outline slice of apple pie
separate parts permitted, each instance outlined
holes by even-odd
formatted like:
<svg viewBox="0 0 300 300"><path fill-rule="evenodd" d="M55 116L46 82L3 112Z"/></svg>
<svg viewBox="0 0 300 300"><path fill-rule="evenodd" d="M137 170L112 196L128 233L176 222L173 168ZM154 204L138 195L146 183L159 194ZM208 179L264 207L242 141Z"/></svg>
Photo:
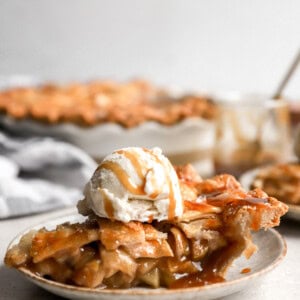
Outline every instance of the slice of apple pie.
<svg viewBox="0 0 300 300"><path fill-rule="evenodd" d="M49 231L44 228L36 232L30 232L23 236L18 244L8 250L5 259L6 265L18 268L26 268L43 277L56 281L73 285L95 288L127 288L139 286L177 288L199 286L223 281L227 270L235 259L243 254L248 258L257 250L252 241L250 232L279 225L280 218L287 210L287 206L258 189L248 192L243 189L232 175L220 175L203 181L190 165L173 168L167 159L156 149L127 148L115 152L106 158L98 168L85 189L85 199L78 203L79 211L88 216L84 223L71 224L67 223L60 225L54 230Z"/></svg>

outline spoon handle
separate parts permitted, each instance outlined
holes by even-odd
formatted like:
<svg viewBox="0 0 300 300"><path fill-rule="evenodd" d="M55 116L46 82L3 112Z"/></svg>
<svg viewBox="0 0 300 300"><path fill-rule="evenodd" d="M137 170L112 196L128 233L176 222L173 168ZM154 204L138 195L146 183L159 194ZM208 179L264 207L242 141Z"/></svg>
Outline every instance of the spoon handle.
<svg viewBox="0 0 300 300"><path fill-rule="evenodd" d="M277 89L272 98L273 99L277 100L281 98L282 92L289 81L291 77L296 69L300 61L300 49L299 47L298 52L291 64L282 80L279 85Z"/></svg>

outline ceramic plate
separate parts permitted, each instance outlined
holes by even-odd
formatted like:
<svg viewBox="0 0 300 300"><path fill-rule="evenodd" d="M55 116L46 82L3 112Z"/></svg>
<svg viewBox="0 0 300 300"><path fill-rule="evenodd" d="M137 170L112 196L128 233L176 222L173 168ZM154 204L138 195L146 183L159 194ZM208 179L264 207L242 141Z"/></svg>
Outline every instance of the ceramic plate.
<svg viewBox="0 0 300 300"><path fill-rule="evenodd" d="M72 299L124 300L135 299L133 300L150 299L168 300L195 299L214 299L234 293L254 284L261 277L278 265L284 257L286 253L286 245L284 240L278 232L272 229L265 231L261 231L253 234L254 242L259 248L258 252L248 260L243 257L236 260L234 264L229 270L226 277L226 282L214 284L202 287L179 289L175 290L142 288L118 290L82 288L64 284L57 283L40 277L29 271L24 268L19 269L21 273L35 284L57 295ZM23 234L30 230L45 227L52 230L56 225L67 221L72 222L82 221L83 217L79 215L72 215L46 222L30 228L16 237L11 243L9 247L15 245ZM251 268L250 272L244 275L240 272L245 268Z"/></svg>
<svg viewBox="0 0 300 300"><path fill-rule="evenodd" d="M239 180L244 188L247 189L249 189L251 184L252 183L254 178L261 168L255 168L257 169L250 170L246 172L241 176ZM289 209L287 213L284 217L287 217L294 220L300 221L300 205L296 205L285 203L288 205Z"/></svg>

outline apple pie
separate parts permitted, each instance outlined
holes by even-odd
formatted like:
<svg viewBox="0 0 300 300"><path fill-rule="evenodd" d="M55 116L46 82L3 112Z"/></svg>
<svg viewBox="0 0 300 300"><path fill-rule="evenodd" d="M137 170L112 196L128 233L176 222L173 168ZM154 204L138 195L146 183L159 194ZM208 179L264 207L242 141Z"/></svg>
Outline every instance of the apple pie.
<svg viewBox="0 0 300 300"><path fill-rule="evenodd" d="M127 288L141 286L156 288L163 287L172 289L184 287L200 286L224 281L226 272L234 260L243 254L248 258L257 250L251 239L251 232L279 225L280 217L287 212L287 206L259 189L246 192L232 175L219 175L210 179L203 180L190 165L175 167L179 182L179 186L184 205L183 215L161 221L150 219L146 222L131 221L123 222L98 216L89 211L84 205L79 205L79 210L88 215L85 222L73 224L67 223L60 225L54 230L42 229L25 234L18 244L8 250L5 259L6 265L17 268L26 268L42 277L59 282L88 288ZM111 207L106 207L108 212Z"/></svg>
<svg viewBox="0 0 300 300"><path fill-rule="evenodd" d="M120 125L125 128L129 128L134 127L148 121L153 121L165 125L172 125L190 117L200 117L206 120L210 120L214 118L216 111L215 105L210 99L201 96L189 95L174 98L169 93L142 80L135 80L124 83L119 83L111 81L95 81L87 83L82 83L63 85L48 84L35 87L31 87L13 88L0 92L0 112L17 120L32 119L47 124L72 123L80 126L89 127L99 124L108 123L115 123Z"/></svg>

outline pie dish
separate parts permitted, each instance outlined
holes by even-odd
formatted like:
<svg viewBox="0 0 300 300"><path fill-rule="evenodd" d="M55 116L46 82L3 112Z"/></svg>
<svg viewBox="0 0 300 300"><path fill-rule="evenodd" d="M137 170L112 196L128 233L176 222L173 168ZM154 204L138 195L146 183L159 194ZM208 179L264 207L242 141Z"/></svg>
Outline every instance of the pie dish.
<svg viewBox="0 0 300 300"><path fill-rule="evenodd" d="M259 189L246 192L232 175L220 175L204 181L190 165L173 168L167 159L156 149L127 148L116 151L104 159L95 172L85 191L85 199L78 203L79 212L87 216L85 222L72 224L66 223L59 225L53 230L42 229L26 232L17 244L11 246L6 253L5 262L8 266L27 271L40 277L64 284L94 289L126 289L136 287L143 287L177 289L198 287L225 282L226 273L234 260L243 255L249 259L257 249L252 240L251 232L269 228L278 225L281 217L287 210L287 206Z"/></svg>
<svg viewBox="0 0 300 300"><path fill-rule="evenodd" d="M9 130L20 135L50 136L68 141L80 147L97 160L101 161L106 154L114 150L133 145L150 148L159 145L172 161L177 164L181 164L189 162L212 169L211 156L214 140L214 120L216 113L216 106L209 97L196 95L175 95L168 91L141 80L128 81L130 82L121 83L110 81L100 81L63 85L43 84L31 87L9 88L0 92L0 124Z"/></svg>

